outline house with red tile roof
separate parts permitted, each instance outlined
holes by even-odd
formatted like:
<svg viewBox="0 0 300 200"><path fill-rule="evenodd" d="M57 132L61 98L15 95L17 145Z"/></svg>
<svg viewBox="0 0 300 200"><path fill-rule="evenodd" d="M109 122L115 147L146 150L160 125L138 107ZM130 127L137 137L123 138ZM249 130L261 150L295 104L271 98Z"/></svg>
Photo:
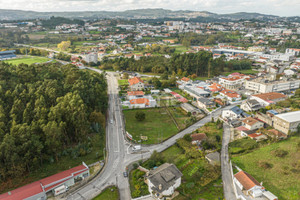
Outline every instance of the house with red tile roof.
<svg viewBox="0 0 300 200"><path fill-rule="evenodd" d="M191 136L190 136L192 140L191 144L192 143L194 145L200 145L202 141L206 140L207 138L206 134L204 133L193 133L195 134L191 134Z"/></svg>
<svg viewBox="0 0 300 200"><path fill-rule="evenodd" d="M237 101L241 100L241 95L236 92L232 90L225 89L223 90L219 93L231 102Z"/></svg>
<svg viewBox="0 0 300 200"><path fill-rule="evenodd" d="M54 194L55 189L62 186L69 187L75 184L75 180L79 179L83 179L89 176L89 169L87 165L83 162L83 164L79 166L70 169L51 176L45 178L40 180L13 190L0 195L0 199L3 200L11 200L38 199L42 200L42 199L46 200L47 198L47 193L53 192Z"/></svg>
<svg viewBox="0 0 300 200"><path fill-rule="evenodd" d="M252 199L261 199L278 200L278 197L277 197L269 191L266 190L262 185L262 183L260 183L254 178L251 175L244 171L240 171L234 175L233 180L235 185L236 185L237 190L241 190L242 195L244 195L248 196Z"/></svg>
<svg viewBox="0 0 300 200"><path fill-rule="evenodd" d="M135 77L133 78L128 80L129 84L130 90L133 91L143 90L145 88L144 81L139 77Z"/></svg>
<svg viewBox="0 0 300 200"><path fill-rule="evenodd" d="M243 191L248 195L255 197L253 198L262 196L264 188L260 183L249 174L247 172L241 171L234 175L234 182L238 187L239 189Z"/></svg>
<svg viewBox="0 0 300 200"><path fill-rule="evenodd" d="M287 96L283 94L275 92L269 92L271 93L267 93L255 94L250 97L250 99L254 99L259 102L262 106L268 106L272 104L274 104L280 101L287 99Z"/></svg>

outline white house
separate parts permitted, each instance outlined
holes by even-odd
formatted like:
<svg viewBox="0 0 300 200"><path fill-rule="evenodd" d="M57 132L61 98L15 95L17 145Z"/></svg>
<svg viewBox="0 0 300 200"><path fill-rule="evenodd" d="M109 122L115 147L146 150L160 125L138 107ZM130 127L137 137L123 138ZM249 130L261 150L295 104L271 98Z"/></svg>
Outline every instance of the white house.
<svg viewBox="0 0 300 200"><path fill-rule="evenodd" d="M237 187L237 189L242 190L245 195L250 196L254 198L264 199L266 198L270 200L278 200L278 197L277 197L269 191L265 191L267 190L262 186L262 183L260 183L249 174L248 173L243 171L240 171L234 175L234 179L233 180Z"/></svg>
<svg viewBox="0 0 300 200"><path fill-rule="evenodd" d="M183 174L182 174L174 164L172 164L166 163L153 170L150 170L146 178L146 181L148 185L148 189L151 195L156 198L161 199L162 199L167 196L172 196L176 188L178 188L181 184L181 178Z"/></svg>
<svg viewBox="0 0 300 200"><path fill-rule="evenodd" d="M236 106L229 109L226 109L222 111L222 117L223 119L227 119L231 120L245 118L243 117L247 117L250 116L238 107Z"/></svg>

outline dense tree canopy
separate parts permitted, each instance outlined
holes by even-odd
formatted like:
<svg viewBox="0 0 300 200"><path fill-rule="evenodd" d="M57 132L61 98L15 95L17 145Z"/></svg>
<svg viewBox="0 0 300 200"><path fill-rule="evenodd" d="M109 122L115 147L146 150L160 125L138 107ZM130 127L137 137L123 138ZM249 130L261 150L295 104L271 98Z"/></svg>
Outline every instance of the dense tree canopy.
<svg viewBox="0 0 300 200"><path fill-rule="evenodd" d="M106 83L104 75L98 74L94 72L80 70L71 65L50 64L36 65L27 65L23 64L16 66L0 63L0 182L8 178L19 176L39 166L44 162L59 160L62 155L68 155L68 149L81 145L88 147L88 135L94 132L99 132L103 135L103 129L105 122L105 113L107 106L107 100ZM77 156L73 154L69 156Z"/></svg>
<svg viewBox="0 0 300 200"><path fill-rule="evenodd" d="M179 76L186 76L191 75L203 77L211 77L215 75L219 75L223 72L229 72L233 70L251 69L252 63L250 60L237 60L225 61L224 56L213 60L213 56L211 52L201 51L197 53L179 54L175 54L170 58L166 58L162 56L147 57L143 57L139 60L134 60L134 58L118 58L113 60L109 59L105 59L101 64L102 69L107 69L112 68L115 70L126 70L142 72L150 72L159 73L176 74Z"/></svg>

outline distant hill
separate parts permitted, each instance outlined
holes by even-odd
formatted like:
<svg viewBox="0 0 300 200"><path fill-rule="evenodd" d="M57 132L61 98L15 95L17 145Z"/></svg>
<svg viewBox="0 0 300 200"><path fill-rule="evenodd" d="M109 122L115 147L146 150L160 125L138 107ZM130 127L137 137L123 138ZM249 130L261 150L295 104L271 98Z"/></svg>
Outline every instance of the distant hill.
<svg viewBox="0 0 300 200"><path fill-rule="evenodd" d="M206 17L219 19L223 18L228 19L232 19L236 20L243 19L273 19L278 18L278 16L261 14L259 13L250 13L242 12L230 14L218 14L212 13L205 11L197 11L181 10L175 11L163 9L142 9L122 11L117 12L111 11L94 11L72 12L38 12L32 11L14 10L10 10L0 9L0 20L15 20L38 19L36 18L45 19L49 18L52 16L58 17L75 18L85 19L112 18L138 19L147 19L170 18L189 18Z"/></svg>

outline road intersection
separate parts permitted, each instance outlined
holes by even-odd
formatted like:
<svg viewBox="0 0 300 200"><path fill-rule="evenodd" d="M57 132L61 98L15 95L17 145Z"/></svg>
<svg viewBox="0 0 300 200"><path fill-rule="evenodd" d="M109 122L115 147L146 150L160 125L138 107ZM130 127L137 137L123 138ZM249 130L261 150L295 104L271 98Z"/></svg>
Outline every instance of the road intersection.
<svg viewBox="0 0 300 200"><path fill-rule="evenodd" d="M191 133L205 124L211 121L212 117L217 118L221 113L223 109L220 109L208 115L199 121L165 141L159 144L146 147L143 147L143 153L133 154L128 151L130 145L125 138L125 125L122 116L121 102L118 96L118 83L114 72L107 72L108 94L109 98L108 119L106 131L107 140L106 145L107 154L106 163L101 174L76 191L68 195L66 199L69 200L74 200L91 199L98 195L105 188L110 185L118 185L121 200L130 200L131 198L129 183L128 178L123 176L123 173L128 165L134 162L141 160L141 158L148 159L154 151L161 152L175 144L177 139L181 138L185 135ZM88 69L101 73L103 71L92 68Z"/></svg>

